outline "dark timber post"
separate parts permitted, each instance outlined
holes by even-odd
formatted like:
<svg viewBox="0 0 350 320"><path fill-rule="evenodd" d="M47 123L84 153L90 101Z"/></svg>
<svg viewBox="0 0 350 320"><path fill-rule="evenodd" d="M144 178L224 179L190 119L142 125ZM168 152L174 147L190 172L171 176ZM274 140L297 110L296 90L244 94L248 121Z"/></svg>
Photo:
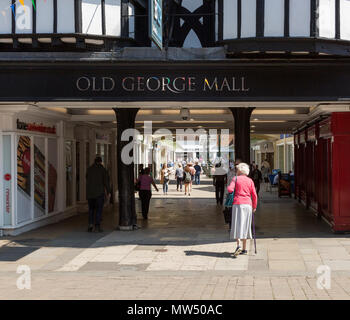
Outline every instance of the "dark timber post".
<svg viewBox="0 0 350 320"><path fill-rule="evenodd" d="M255 108L251 107L246 108L241 107L237 108L230 108L234 118L235 146L235 159L240 159L244 162L248 164L250 163L250 118L252 113Z"/></svg>
<svg viewBox="0 0 350 320"><path fill-rule="evenodd" d="M119 206L119 230L133 230L133 225L135 225L137 221L135 206L134 181L134 161L130 164L125 164L122 160L121 155L124 147L132 141L122 141L121 137L124 130L134 128L135 126L135 119L139 109L133 108L127 109L119 108L121 109L115 108L114 110L117 120L117 162L118 184ZM130 156L133 156L133 151L131 148Z"/></svg>

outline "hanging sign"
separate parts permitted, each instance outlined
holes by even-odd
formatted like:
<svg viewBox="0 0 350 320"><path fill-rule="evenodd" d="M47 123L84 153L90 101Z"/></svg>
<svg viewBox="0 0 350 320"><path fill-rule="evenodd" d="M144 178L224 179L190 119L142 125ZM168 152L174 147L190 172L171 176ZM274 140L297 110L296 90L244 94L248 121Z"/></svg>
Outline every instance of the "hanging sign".
<svg viewBox="0 0 350 320"><path fill-rule="evenodd" d="M149 36L152 41L160 48L158 49L162 49L163 45L163 32L162 27L163 29L162 14L162 0L149 0Z"/></svg>

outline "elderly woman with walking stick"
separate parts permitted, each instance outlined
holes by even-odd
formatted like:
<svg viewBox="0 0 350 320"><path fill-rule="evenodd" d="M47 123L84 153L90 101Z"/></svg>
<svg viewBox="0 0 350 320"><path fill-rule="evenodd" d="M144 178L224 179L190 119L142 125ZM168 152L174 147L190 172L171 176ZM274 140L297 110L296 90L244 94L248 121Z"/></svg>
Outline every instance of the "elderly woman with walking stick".
<svg viewBox="0 0 350 320"><path fill-rule="evenodd" d="M253 213L255 213L257 206L257 195L253 180L248 177L249 173L249 166L245 163L241 163L236 166L237 176L233 178L227 189L229 193L233 193L232 217L231 222L230 239L235 239L237 242L237 248L233 254L234 258L241 254L247 254L246 241L252 238L252 225ZM242 249L239 242L242 241L243 248Z"/></svg>

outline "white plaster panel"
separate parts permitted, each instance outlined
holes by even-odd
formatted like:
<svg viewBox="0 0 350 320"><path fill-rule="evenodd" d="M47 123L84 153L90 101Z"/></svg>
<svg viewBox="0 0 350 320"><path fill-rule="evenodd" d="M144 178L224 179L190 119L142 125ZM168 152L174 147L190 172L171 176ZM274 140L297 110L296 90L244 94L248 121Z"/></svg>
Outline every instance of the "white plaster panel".
<svg viewBox="0 0 350 320"><path fill-rule="evenodd" d="M224 0L223 7L223 39L233 39L237 38L237 0Z"/></svg>
<svg viewBox="0 0 350 320"><path fill-rule="evenodd" d="M106 31L106 35L120 37L121 33L121 0L105 0L105 11Z"/></svg>
<svg viewBox="0 0 350 320"><path fill-rule="evenodd" d="M30 0L24 0L24 6L18 2L17 1L16 8L16 20L15 18L16 24L16 33L25 34L34 32L33 31L33 10L32 1Z"/></svg>
<svg viewBox="0 0 350 320"><path fill-rule="evenodd" d="M53 33L54 17L54 9L53 0L47 0L45 1L37 1L36 4L36 32L39 33Z"/></svg>
<svg viewBox="0 0 350 320"><path fill-rule="evenodd" d="M340 0L340 37L341 39L350 40L350 1L348 0Z"/></svg>
<svg viewBox="0 0 350 320"><path fill-rule="evenodd" d="M284 36L284 0L265 0L265 11L264 32L264 36L271 37Z"/></svg>
<svg viewBox="0 0 350 320"><path fill-rule="evenodd" d="M58 33L75 33L75 10L74 1L70 0L61 0L57 1L57 29Z"/></svg>
<svg viewBox="0 0 350 320"><path fill-rule="evenodd" d="M241 36L242 38L249 37L256 37L256 0L243 0L242 2L241 23Z"/></svg>
<svg viewBox="0 0 350 320"><path fill-rule="evenodd" d="M290 0L290 37L310 37L310 16L311 7L310 0Z"/></svg>
<svg viewBox="0 0 350 320"><path fill-rule="evenodd" d="M0 34L10 34L12 31L12 11L10 7L10 6L12 2L11 0L0 0Z"/></svg>
<svg viewBox="0 0 350 320"><path fill-rule="evenodd" d="M101 0L82 0L82 32L86 34L94 34L101 35L102 33L102 15Z"/></svg>
<svg viewBox="0 0 350 320"><path fill-rule="evenodd" d="M187 9L191 12L195 11L198 8L203 5L203 0L183 0L182 2L182 6Z"/></svg>
<svg viewBox="0 0 350 320"><path fill-rule="evenodd" d="M336 29L335 14L335 0L319 0L319 36L322 37L331 38L335 38Z"/></svg>
<svg viewBox="0 0 350 320"><path fill-rule="evenodd" d="M202 46L199 39L198 38L195 32L191 29L191 30L187 36L184 42L183 47L186 48L201 48Z"/></svg>

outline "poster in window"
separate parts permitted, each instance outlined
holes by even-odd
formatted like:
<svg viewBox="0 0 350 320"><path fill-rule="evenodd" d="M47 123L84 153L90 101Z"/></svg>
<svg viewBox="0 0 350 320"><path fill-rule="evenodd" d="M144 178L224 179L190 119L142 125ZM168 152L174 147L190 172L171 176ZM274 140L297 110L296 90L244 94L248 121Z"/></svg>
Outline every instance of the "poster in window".
<svg viewBox="0 0 350 320"><path fill-rule="evenodd" d="M20 136L18 141L17 152L17 181L18 187L24 191L30 197L31 189L30 173L31 171L31 157L30 146L31 142L30 137L26 136Z"/></svg>
<svg viewBox="0 0 350 320"><path fill-rule="evenodd" d="M44 155L36 145L34 147L34 167L35 171L34 178L34 198L36 203L40 208L41 209L45 210L45 157Z"/></svg>

